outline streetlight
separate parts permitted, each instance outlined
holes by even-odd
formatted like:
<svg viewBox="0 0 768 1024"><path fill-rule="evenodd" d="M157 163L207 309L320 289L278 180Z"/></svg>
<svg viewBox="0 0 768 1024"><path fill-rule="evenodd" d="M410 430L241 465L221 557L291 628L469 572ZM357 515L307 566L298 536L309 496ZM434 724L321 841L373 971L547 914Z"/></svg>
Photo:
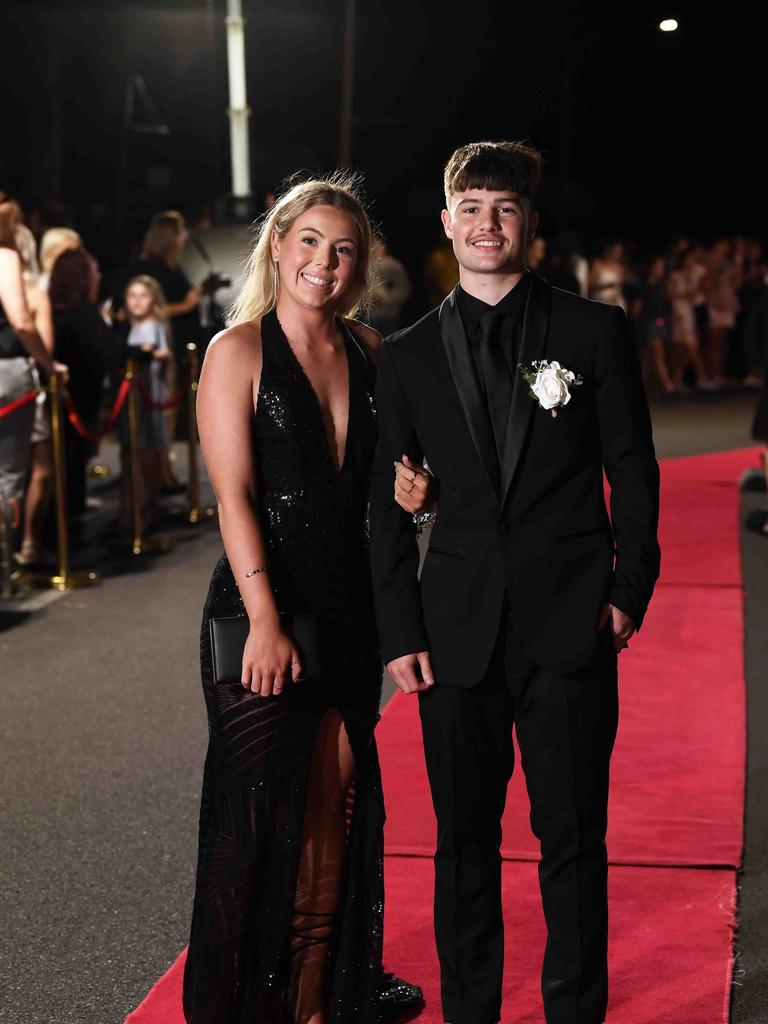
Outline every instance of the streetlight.
<svg viewBox="0 0 768 1024"><path fill-rule="evenodd" d="M669 18L661 21L658 26L659 30L666 33L675 32L679 28L679 24L677 20L673 18Z"/></svg>

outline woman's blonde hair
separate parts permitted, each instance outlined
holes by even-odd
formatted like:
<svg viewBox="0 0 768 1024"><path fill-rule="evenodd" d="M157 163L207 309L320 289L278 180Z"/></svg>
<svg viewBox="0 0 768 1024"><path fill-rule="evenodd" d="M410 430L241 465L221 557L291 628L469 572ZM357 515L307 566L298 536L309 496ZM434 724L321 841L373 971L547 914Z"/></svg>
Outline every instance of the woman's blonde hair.
<svg viewBox="0 0 768 1024"><path fill-rule="evenodd" d="M364 304L369 287L372 231L370 222L361 198L359 178L343 172L337 172L327 178L308 180L295 184L280 196L273 207L257 222L255 244L246 262L246 275L244 284L230 311L228 323L232 326L258 318L275 307L279 292L279 272L271 252L271 240L273 231L282 239L288 233L299 216L314 206L331 206L351 216L357 226L358 242L354 274L347 290L341 298L338 311L344 315L353 316Z"/></svg>
<svg viewBox="0 0 768 1024"><path fill-rule="evenodd" d="M56 260L61 253L69 249L82 249L82 239L76 231L67 227L54 227L49 229L43 234L40 245L40 264L43 273L50 274Z"/></svg>
<svg viewBox="0 0 768 1024"><path fill-rule="evenodd" d="M128 291L135 285L140 285L146 288L152 297L152 301L149 316L168 326L168 319L166 307L166 300L161 286L156 279L148 275L138 275L129 280L125 288L124 297L124 302L127 302Z"/></svg>
<svg viewBox="0 0 768 1024"><path fill-rule="evenodd" d="M142 259L161 259L164 263L168 261L169 256L174 255L178 237L185 227L185 221L183 215L177 211L169 210L156 214L153 218L144 237L141 255Z"/></svg>

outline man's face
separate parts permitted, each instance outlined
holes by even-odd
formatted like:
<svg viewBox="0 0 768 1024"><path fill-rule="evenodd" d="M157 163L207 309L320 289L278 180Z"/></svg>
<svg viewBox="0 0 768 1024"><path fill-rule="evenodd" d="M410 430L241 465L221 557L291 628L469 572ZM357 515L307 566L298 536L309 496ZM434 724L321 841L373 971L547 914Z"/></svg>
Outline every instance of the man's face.
<svg viewBox="0 0 768 1024"><path fill-rule="evenodd" d="M448 209L442 210L442 221L447 236L451 239L456 259L462 268L470 272L495 274L522 271L526 264L525 259L529 237L535 233L539 215L531 209L530 200L516 192L471 189L451 195Z"/></svg>

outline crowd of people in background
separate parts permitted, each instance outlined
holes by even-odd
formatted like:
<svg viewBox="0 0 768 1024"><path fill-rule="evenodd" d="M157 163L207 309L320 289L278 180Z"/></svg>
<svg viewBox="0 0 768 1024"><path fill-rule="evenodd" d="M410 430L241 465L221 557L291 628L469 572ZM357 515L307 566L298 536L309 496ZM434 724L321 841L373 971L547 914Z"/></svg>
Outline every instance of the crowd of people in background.
<svg viewBox="0 0 768 1024"><path fill-rule="evenodd" d="M115 373L130 353L141 360L140 383L143 396L138 437L144 517L149 529L161 518L161 498L184 489L173 469L172 448L181 420L168 398L177 392L186 367L187 343L206 343L200 313L206 294L205 282L190 282L181 264L189 232L180 212L168 209L153 216L135 253L121 266L107 254L105 219L90 212L83 236L75 229L64 204L44 204L26 220L18 203L0 192L0 410L35 390L38 398L0 419L0 494L7 533L12 532L18 565L31 566L52 561L52 455L48 409L39 376L61 372L82 427L96 432ZM624 308L628 316L649 392L670 398L717 391L727 386L758 387L765 377L768 354L768 260L758 239L738 235L718 237L707 242L676 236L665 249L641 255L633 244L613 239L593 247L592 255L574 234L552 240L536 235L527 252L530 270L557 287ZM459 280L451 245L444 238L428 252L419 275L394 255L380 239L367 320L386 337L438 304ZM97 444L64 419L68 512L73 525L89 511L86 472L97 453ZM768 446L768 411L761 399L752 434ZM129 529L128 489L124 483L118 528ZM124 417L117 429L125 466L128 433ZM109 266L102 277L98 259Z"/></svg>

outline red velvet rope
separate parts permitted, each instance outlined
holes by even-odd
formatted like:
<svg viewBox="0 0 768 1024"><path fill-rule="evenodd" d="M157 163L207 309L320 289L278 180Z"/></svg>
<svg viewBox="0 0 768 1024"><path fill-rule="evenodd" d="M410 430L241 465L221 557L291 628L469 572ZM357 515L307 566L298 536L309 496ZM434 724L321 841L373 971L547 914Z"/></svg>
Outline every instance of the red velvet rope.
<svg viewBox="0 0 768 1024"><path fill-rule="evenodd" d="M189 371L186 378L173 397L163 402L159 402L152 399L145 389L140 376L137 376L136 380L139 393L146 404L152 409L159 411L165 411L176 407L180 402L184 392L188 386Z"/></svg>
<svg viewBox="0 0 768 1024"><path fill-rule="evenodd" d="M113 428L121 412L131 386L132 380L126 377L121 382L112 409L104 426L95 432L88 430L83 423L68 393L64 394L64 401L67 411L68 421L80 436L92 442L98 442Z"/></svg>
<svg viewBox="0 0 768 1024"><path fill-rule="evenodd" d="M1 419L11 414L15 411L33 402L37 397L37 391L31 391L12 401L4 406L0 407L0 419Z"/></svg>

